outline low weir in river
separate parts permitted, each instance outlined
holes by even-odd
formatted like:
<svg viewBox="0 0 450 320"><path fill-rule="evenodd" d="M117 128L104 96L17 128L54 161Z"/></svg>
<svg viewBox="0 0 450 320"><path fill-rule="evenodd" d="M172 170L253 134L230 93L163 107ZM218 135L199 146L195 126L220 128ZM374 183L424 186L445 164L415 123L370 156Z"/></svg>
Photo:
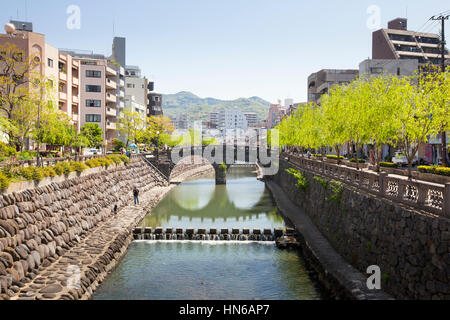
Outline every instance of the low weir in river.
<svg viewBox="0 0 450 320"><path fill-rule="evenodd" d="M274 230L267 228L262 229L258 228L254 228L251 232L250 228L243 228L242 230L238 228L232 228L231 233L229 228L211 228L208 230L205 228L199 228L196 230L193 228L173 228L169 227L165 229L161 227L155 228L154 230L150 227L143 228L137 228L133 231L134 239L137 240L188 240L211 241L275 241L278 239L285 237L295 238L295 231L291 228L275 228Z"/></svg>

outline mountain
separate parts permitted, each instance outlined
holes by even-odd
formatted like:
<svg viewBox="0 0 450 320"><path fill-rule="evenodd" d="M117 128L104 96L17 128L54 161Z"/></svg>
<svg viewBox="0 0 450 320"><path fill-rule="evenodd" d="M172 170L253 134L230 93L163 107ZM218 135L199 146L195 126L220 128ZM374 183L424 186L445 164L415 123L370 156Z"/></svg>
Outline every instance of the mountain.
<svg viewBox="0 0 450 320"><path fill-rule="evenodd" d="M178 93L163 95L163 110L165 116L175 116L181 113L185 113L189 115L191 121L209 120L209 113L215 110L227 109L236 107L243 112L253 112L257 113L259 121L267 119L270 103L258 97L242 98L234 100L222 100L209 97L207 98L201 98L190 92L184 91Z"/></svg>

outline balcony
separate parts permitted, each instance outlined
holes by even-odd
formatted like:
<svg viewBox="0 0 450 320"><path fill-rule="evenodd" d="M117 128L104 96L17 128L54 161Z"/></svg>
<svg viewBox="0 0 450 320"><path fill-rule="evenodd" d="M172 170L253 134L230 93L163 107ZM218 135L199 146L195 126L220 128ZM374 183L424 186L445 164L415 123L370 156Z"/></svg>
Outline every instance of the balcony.
<svg viewBox="0 0 450 320"><path fill-rule="evenodd" d="M61 54L60 52L59 56L59 60L66 62L67 60L67 56L65 54Z"/></svg>
<svg viewBox="0 0 450 320"><path fill-rule="evenodd" d="M73 95L75 96L72 96L72 103L77 104L79 103L79 99L77 95Z"/></svg>
<svg viewBox="0 0 450 320"><path fill-rule="evenodd" d="M79 119L79 118L78 114L72 114L72 121L73 121L77 122Z"/></svg>
<svg viewBox="0 0 450 320"><path fill-rule="evenodd" d="M125 108L125 104L124 101L119 101L118 106L120 109L124 109Z"/></svg>
<svg viewBox="0 0 450 320"><path fill-rule="evenodd" d="M67 101L67 94L64 92L59 92L59 100Z"/></svg>
<svg viewBox="0 0 450 320"><path fill-rule="evenodd" d="M67 82L67 74L61 71L59 73L59 80L66 82Z"/></svg>
<svg viewBox="0 0 450 320"><path fill-rule="evenodd" d="M125 87L125 81L121 79L119 80L119 84L121 88Z"/></svg>
<svg viewBox="0 0 450 320"><path fill-rule="evenodd" d="M72 80L72 85L74 86L78 86L79 84L79 79L75 77L73 77Z"/></svg>
<svg viewBox="0 0 450 320"><path fill-rule="evenodd" d="M116 89L117 87L117 85L115 81L108 79L106 79L106 87L110 89Z"/></svg>
<svg viewBox="0 0 450 320"><path fill-rule="evenodd" d="M106 110L106 116L112 117L116 117L117 115L116 109L114 108L107 107Z"/></svg>
<svg viewBox="0 0 450 320"><path fill-rule="evenodd" d="M108 66L106 68L106 74L112 76L116 76L117 74L117 72L112 68Z"/></svg>
<svg viewBox="0 0 450 320"><path fill-rule="evenodd" d="M108 102L112 102L116 103L117 101L116 95L110 94L111 93L106 93L106 101Z"/></svg>
<svg viewBox="0 0 450 320"><path fill-rule="evenodd" d="M121 98L125 98L125 95L124 91L120 91L119 93L119 97Z"/></svg>
<svg viewBox="0 0 450 320"><path fill-rule="evenodd" d="M108 121L106 123L106 130L116 130L116 123Z"/></svg>

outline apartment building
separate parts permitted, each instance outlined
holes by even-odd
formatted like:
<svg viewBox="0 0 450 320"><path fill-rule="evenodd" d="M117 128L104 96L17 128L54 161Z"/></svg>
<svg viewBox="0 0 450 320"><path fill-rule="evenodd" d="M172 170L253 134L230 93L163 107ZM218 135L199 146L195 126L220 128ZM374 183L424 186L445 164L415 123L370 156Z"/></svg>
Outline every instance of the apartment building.
<svg viewBox="0 0 450 320"><path fill-rule="evenodd" d="M66 51L73 59L79 61L80 67L80 125L81 127L87 123L94 123L99 125L103 132L103 138L105 142L106 151L112 146L112 142L117 136L117 90L120 85L116 82L118 74L115 68L103 55L99 55L82 51Z"/></svg>
<svg viewBox="0 0 450 320"><path fill-rule="evenodd" d="M379 76L383 74L385 75L404 76L412 76L419 68L419 64L417 59L404 59L400 60L392 59L366 59L359 64L359 77L375 77Z"/></svg>
<svg viewBox="0 0 450 320"><path fill-rule="evenodd" d="M138 102L135 97L135 96L130 95L126 95L124 100L125 102L125 106L124 110L127 110L137 114L141 115L143 121L146 117L146 112L147 106Z"/></svg>
<svg viewBox="0 0 450 320"><path fill-rule="evenodd" d="M171 117L172 122L176 130L186 130L190 128L189 117L187 114L181 113L173 117ZM202 122L202 126L203 128L203 124ZM206 128L206 124L205 122L205 126Z"/></svg>
<svg viewBox="0 0 450 320"><path fill-rule="evenodd" d="M333 85L339 85L349 83L358 77L359 73L359 70L347 69L348 70L338 69L324 69L312 74L308 78L308 102L313 102L320 105L321 96L329 92L329 91Z"/></svg>
<svg viewBox="0 0 450 320"><path fill-rule="evenodd" d="M78 131L80 127L79 113L80 111L80 93L79 89L80 83L80 64L70 56L47 43L44 35L33 31L33 24L29 22L17 21L11 20L7 28L10 31L6 34L0 34L0 45L4 45L7 43L13 44L19 49L23 51L26 58L32 56L40 62L39 69L39 73L47 78L53 87L53 91L50 98L55 100L60 110L66 113Z"/></svg>
<svg viewBox="0 0 450 320"><path fill-rule="evenodd" d="M226 110L224 109L220 111L219 115L219 119L218 128L222 130L241 130L246 131L249 125L245 115L237 108L235 108Z"/></svg>
<svg viewBox="0 0 450 320"><path fill-rule="evenodd" d="M151 81L148 84L147 89L148 87L148 93L147 98L148 96L147 115L148 117L153 116L163 116L162 99L163 99L162 94L158 93L154 91L154 83L155 82Z"/></svg>
<svg viewBox="0 0 450 320"><path fill-rule="evenodd" d="M267 117L266 125L267 129L271 129L275 127L280 123L287 111L286 107L281 105L281 101L277 104L271 104L269 110L268 119Z"/></svg>
<svg viewBox="0 0 450 320"><path fill-rule="evenodd" d="M210 127L213 128L217 128L219 124L219 114L220 112L216 110L213 110L209 115L209 119Z"/></svg>
<svg viewBox="0 0 450 320"><path fill-rule="evenodd" d="M248 126L253 128L258 126L258 122L259 123L257 114L254 112L244 112L244 115L248 123Z"/></svg>
<svg viewBox="0 0 450 320"><path fill-rule="evenodd" d="M413 59L418 61L419 65L430 64L441 65L441 40L439 34L417 32L411 31L407 29L407 19L403 18L397 18L388 22L388 29L381 29L373 32L372 39L372 59ZM450 59L447 48L445 58Z"/></svg>
<svg viewBox="0 0 450 320"><path fill-rule="evenodd" d="M140 68L137 66L126 66L125 71L125 96L134 96L136 102L142 105L148 105L148 96L147 98L148 92L148 80L146 77L142 77Z"/></svg>

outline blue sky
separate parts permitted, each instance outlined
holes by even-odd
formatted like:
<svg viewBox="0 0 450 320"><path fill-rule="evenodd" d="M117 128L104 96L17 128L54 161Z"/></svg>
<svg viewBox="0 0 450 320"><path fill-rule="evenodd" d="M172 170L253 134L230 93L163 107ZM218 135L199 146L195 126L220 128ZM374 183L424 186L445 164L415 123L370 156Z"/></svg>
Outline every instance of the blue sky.
<svg viewBox="0 0 450 320"><path fill-rule="evenodd" d="M439 30L437 23L424 24L431 16L450 9L449 0L411 0L381 1L349 0L333 1L279 0L275 1L261 0L108 0L39 0L0 0L0 23L6 23L10 18L33 21L35 31L46 35L47 42L55 47L91 50L95 52L110 55L113 35L127 37L127 64L140 66L146 76L156 81L156 90L163 93L174 93L180 91L190 91L202 97L229 99L242 97L259 96L271 102L290 97L299 102L306 100L306 80L308 75L323 68L348 68L357 69L360 62L371 56L371 30L367 26L367 20L374 16L366 11L372 5L379 7L381 27L386 27L387 21L397 17L408 16L408 29L435 32ZM65 26L69 16L66 12L68 5L78 5L81 10L81 29L71 31Z"/></svg>

